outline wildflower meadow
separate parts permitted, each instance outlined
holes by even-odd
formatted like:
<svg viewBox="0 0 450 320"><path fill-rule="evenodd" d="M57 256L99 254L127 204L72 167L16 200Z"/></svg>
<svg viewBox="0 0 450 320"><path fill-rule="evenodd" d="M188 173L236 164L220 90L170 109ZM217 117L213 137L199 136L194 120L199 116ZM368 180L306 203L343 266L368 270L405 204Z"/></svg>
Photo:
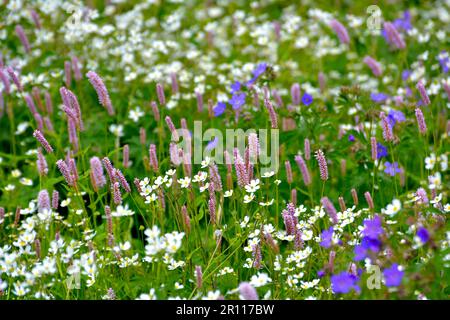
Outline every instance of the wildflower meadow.
<svg viewBox="0 0 450 320"><path fill-rule="evenodd" d="M2 0L0 10L0 300L240 300L370 300L374 299L439 300L450 298L450 243L448 188L450 81L450 1L288 1L100 0L80 1L34 0Z"/></svg>

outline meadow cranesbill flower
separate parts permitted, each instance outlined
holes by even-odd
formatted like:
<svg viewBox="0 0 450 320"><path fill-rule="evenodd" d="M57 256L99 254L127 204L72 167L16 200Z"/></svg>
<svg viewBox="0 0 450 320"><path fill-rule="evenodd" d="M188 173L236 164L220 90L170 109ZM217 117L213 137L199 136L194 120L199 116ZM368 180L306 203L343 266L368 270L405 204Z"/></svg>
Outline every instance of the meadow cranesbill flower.
<svg viewBox="0 0 450 320"><path fill-rule="evenodd" d="M385 168L384 172L389 175L391 176L395 176L396 174L401 172L400 167L399 169L398 164L397 162L391 163L387 161L384 164Z"/></svg>
<svg viewBox="0 0 450 320"><path fill-rule="evenodd" d="M350 43L350 39L346 28L337 20L336 19L332 19L329 24L336 34L341 42L341 43L345 44L349 44Z"/></svg>
<svg viewBox="0 0 450 320"><path fill-rule="evenodd" d="M228 103L232 106L233 110L237 110L241 108L245 103L246 95L245 93L235 93L229 101Z"/></svg>
<svg viewBox="0 0 450 320"><path fill-rule="evenodd" d="M374 76L378 77L381 76L382 72L380 64L373 58L369 56L365 56L363 60L363 61L371 70Z"/></svg>
<svg viewBox="0 0 450 320"><path fill-rule="evenodd" d="M323 230L321 234L321 240L320 244L322 247L329 248L332 246L332 242L333 234L334 232L333 227L329 227L329 229Z"/></svg>
<svg viewBox="0 0 450 320"><path fill-rule="evenodd" d="M398 264L394 263L392 266L383 270L384 281L386 286L389 287L395 287L399 286L402 282L404 274L404 271L400 270L400 268Z"/></svg>
<svg viewBox="0 0 450 320"><path fill-rule="evenodd" d="M300 155L296 155L295 158L295 160L299 168L302 175L303 180L305 184L306 185L310 185L312 181L311 178L309 171L305 162L302 156Z"/></svg>
<svg viewBox="0 0 450 320"><path fill-rule="evenodd" d="M418 238L419 238L422 243L427 243L429 241L430 237L430 235L427 229L423 227L418 228L418 229L416 234Z"/></svg>
<svg viewBox="0 0 450 320"><path fill-rule="evenodd" d="M398 122L404 122L406 119L405 115L400 111L391 109L388 114L387 119L391 126L392 128Z"/></svg>
<svg viewBox="0 0 450 320"><path fill-rule="evenodd" d="M422 100L422 103L426 106L430 104L431 102L428 95L424 85L422 82L423 81L419 81L416 86L416 87L418 90Z"/></svg>
<svg viewBox="0 0 450 320"><path fill-rule="evenodd" d="M240 298L242 300L258 300L258 295L256 290L250 283L246 282L243 282L239 284L239 288Z"/></svg>
<svg viewBox="0 0 450 320"><path fill-rule="evenodd" d="M98 97L100 104L104 106L107 110L109 115L114 115L114 111L109 95L108 91L103 81L98 74L93 71L89 71L86 75L87 76L89 81L94 88L98 96Z"/></svg>
<svg viewBox="0 0 450 320"><path fill-rule="evenodd" d="M386 101L389 97L387 94L383 93L371 93L370 96L371 100L377 103L382 103Z"/></svg>
<svg viewBox="0 0 450 320"><path fill-rule="evenodd" d="M224 102L218 102L216 106L213 109L214 116L217 117L221 115L225 112L226 107L226 103Z"/></svg>
<svg viewBox="0 0 450 320"><path fill-rule="evenodd" d="M427 127L424 118L423 114L420 108L416 108L415 111L415 113L418 125L419 131L421 134L425 135L427 130Z"/></svg>
<svg viewBox="0 0 450 320"><path fill-rule="evenodd" d="M316 152L315 156L318 162L320 174L321 179L324 181L328 180L328 168L324 154L322 150L320 149Z"/></svg>
<svg viewBox="0 0 450 320"><path fill-rule="evenodd" d="M360 291L360 289L358 285L357 284L358 280L359 280L357 276L355 276L352 274L345 271L341 272L341 273L334 275L331 276L331 287L334 294L338 294L340 293L345 294L350 292L351 290Z"/></svg>
<svg viewBox="0 0 450 320"><path fill-rule="evenodd" d="M387 147L383 146L381 143L377 142L377 159L379 159L383 157L387 157L388 156Z"/></svg>
<svg viewBox="0 0 450 320"><path fill-rule="evenodd" d="M40 142L42 146L48 153L52 153L53 152L53 148L51 146L48 142L43 135L40 130L36 129L33 134L34 137Z"/></svg>
<svg viewBox="0 0 450 320"><path fill-rule="evenodd" d="M378 239L384 232L381 221L381 217L377 215L376 215L371 219L365 219L364 222L364 228L362 232L363 235L369 238L374 239Z"/></svg>
<svg viewBox="0 0 450 320"><path fill-rule="evenodd" d="M306 106L309 106L313 101L313 97L307 93L304 93L302 97L302 104Z"/></svg>

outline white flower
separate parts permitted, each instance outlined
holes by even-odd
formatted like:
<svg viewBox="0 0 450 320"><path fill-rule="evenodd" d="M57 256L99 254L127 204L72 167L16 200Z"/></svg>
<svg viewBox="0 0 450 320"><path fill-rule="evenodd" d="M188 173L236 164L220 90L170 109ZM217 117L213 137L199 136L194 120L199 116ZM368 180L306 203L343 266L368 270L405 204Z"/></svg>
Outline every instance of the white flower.
<svg viewBox="0 0 450 320"><path fill-rule="evenodd" d="M267 171L269 172L264 172L262 176L263 178L267 178L271 177L276 173L273 171Z"/></svg>
<svg viewBox="0 0 450 320"><path fill-rule="evenodd" d="M225 190L224 197L231 197L233 193L233 190L227 190L226 192Z"/></svg>
<svg viewBox="0 0 450 320"><path fill-rule="evenodd" d="M27 122L23 122L19 124L18 123L17 129L15 133L15 135L19 135L25 132L29 125Z"/></svg>
<svg viewBox="0 0 450 320"><path fill-rule="evenodd" d="M26 186L31 186L33 185L33 181L30 179L23 177L25 178L22 178L18 181L22 184Z"/></svg>
<svg viewBox="0 0 450 320"><path fill-rule="evenodd" d="M183 188L188 188L190 184L191 180L191 178L189 177L184 177L186 178L178 179L178 183L180 183L182 189Z"/></svg>
<svg viewBox="0 0 450 320"><path fill-rule="evenodd" d="M144 116L144 113L138 105L134 110L130 110L129 114L129 118L135 122L139 122L138 121L142 116Z"/></svg>
<svg viewBox="0 0 450 320"><path fill-rule="evenodd" d="M71 198L66 198L68 199L63 200L60 205L62 207L64 207L68 206L71 202Z"/></svg>
<svg viewBox="0 0 450 320"><path fill-rule="evenodd" d="M153 289L150 289L149 294L142 294L135 300L156 300L157 298L155 293L155 289L151 288Z"/></svg>
<svg viewBox="0 0 450 320"><path fill-rule="evenodd" d="M5 187L5 191L13 191L15 189L15 185L9 184L6 186Z"/></svg>
<svg viewBox="0 0 450 320"><path fill-rule="evenodd" d="M443 171L446 171L448 168L448 158L446 154L442 154L439 158L442 172Z"/></svg>
<svg viewBox="0 0 450 320"><path fill-rule="evenodd" d="M425 158L425 168L429 170L432 170L434 168L436 161L436 157L434 153L431 153L430 156Z"/></svg>
<svg viewBox="0 0 450 320"><path fill-rule="evenodd" d="M135 212L129 209L128 204L124 206L121 205L117 206L116 210L110 213L114 217L131 216L135 214Z"/></svg>
<svg viewBox="0 0 450 320"><path fill-rule="evenodd" d="M265 273L258 273L257 275L253 275L251 278L250 284L255 287L260 287L272 282L272 279Z"/></svg>
<svg viewBox="0 0 450 320"><path fill-rule="evenodd" d="M206 296L202 297L202 300L218 300L220 296L221 295L219 290L215 290L217 291L209 291Z"/></svg>
<svg viewBox="0 0 450 320"><path fill-rule="evenodd" d="M442 183L441 178L441 174L440 172L436 172L435 174L428 177L429 183L429 188L432 189L441 189L441 185Z"/></svg>
<svg viewBox="0 0 450 320"><path fill-rule="evenodd" d="M12 177L17 178L21 176L22 174L22 172L20 170L16 169L14 170L12 170L11 173Z"/></svg>
<svg viewBox="0 0 450 320"><path fill-rule="evenodd" d="M201 182L205 181L208 175L207 172L203 171L199 171L197 175L195 175L192 181L195 182Z"/></svg>
<svg viewBox="0 0 450 320"><path fill-rule="evenodd" d="M259 179L253 179L255 180L251 180L251 182L247 185L245 186L246 192L250 193L254 193L255 192L260 188L259 183Z"/></svg>
<svg viewBox="0 0 450 320"><path fill-rule="evenodd" d="M110 124L109 130L111 133L118 137L122 137L124 134L123 129L124 131L124 129L123 125L118 125L112 124L111 126Z"/></svg>
<svg viewBox="0 0 450 320"><path fill-rule="evenodd" d="M248 203L252 201L255 197L255 195L253 194L249 194L251 195L245 195L244 198L244 203Z"/></svg>
<svg viewBox="0 0 450 320"><path fill-rule="evenodd" d="M211 161L210 157L205 157L205 158L201 163L201 168L204 168L208 167Z"/></svg>
<svg viewBox="0 0 450 320"><path fill-rule="evenodd" d="M175 290L179 290L184 288L184 285L181 284L177 282L175 282L174 286Z"/></svg>
<svg viewBox="0 0 450 320"><path fill-rule="evenodd" d="M393 199L392 203L387 206L383 213L387 215L392 217L400 211L402 207L400 200L396 199Z"/></svg>

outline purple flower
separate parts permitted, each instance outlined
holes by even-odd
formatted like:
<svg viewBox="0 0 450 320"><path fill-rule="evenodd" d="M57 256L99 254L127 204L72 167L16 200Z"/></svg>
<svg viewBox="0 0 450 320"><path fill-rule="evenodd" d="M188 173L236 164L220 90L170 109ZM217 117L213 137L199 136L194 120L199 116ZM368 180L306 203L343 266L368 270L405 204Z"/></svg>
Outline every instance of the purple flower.
<svg viewBox="0 0 450 320"><path fill-rule="evenodd" d="M447 52L444 50L445 51L441 51L441 53L439 56L439 63L441 66L443 74L444 73L448 73L450 65L450 59Z"/></svg>
<svg viewBox="0 0 450 320"><path fill-rule="evenodd" d="M354 135L349 134L351 135L348 136L348 140L351 142L354 142L355 140L355 139Z"/></svg>
<svg viewBox="0 0 450 320"><path fill-rule="evenodd" d="M382 227L381 220L380 216L377 215L372 218L374 219L365 219L364 222L364 228L363 232L362 232L364 236L373 239L378 239L378 236L383 234L384 232L383 228Z"/></svg>
<svg viewBox="0 0 450 320"><path fill-rule="evenodd" d="M379 159L383 157L387 157L388 156L387 147L383 146L381 143L377 143L377 159Z"/></svg>
<svg viewBox="0 0 450 320"><path fill-rule="evenodd" d="M235 111L236 110L243 106L245 103L246 94L245 93L241 93L237 94L235 93L229 101L229 103L232 107Z"/></svg>
<svg viewBox="0 0 450 320"><path fill-rule="evenodd" d="M267 64L265 63L261 63L259 64L258 64L257 68L253 71L253 75L255 79L261 75L265 72L267 68Z"/></svg>
<svg viewBox="0 0 450 320"><path fill-rule="evenodd" d="M411 30L412 28L411 22L411 18L410 14L408 10L405 10L403 14L403 18L401 18L394 20L393 24L396 28L398 30L402 29L405 31Z"/></svg>
<svg viewBox="0 0 450 320"><path fill-rule="evenodd" d="M324 276L325 276L325 271L321 269L321 270L318 271L317 274L318 277L321 278Z"/></svg>
<svg viewBox="0 0 450 320"><path fill-rule="evenodd" d="M307 93L304 93L302 97L302 103L307 106L309 106L313 101L313 97Z"/></svg>
<svg viewBox="0 0 450 320"><path fill-rule="evenodd" d="M348 293L353 289L356 291L360 291L360 289L358 285L357 286L358 277L344 271L339 274L331 276L331 283L332 289L335 294L339 293L343 293L344 294Z"/></svg>
<svg viewBox="0 0 450 320"><path fill-rule="evenodd" d="M234 82L231 86L231 91L232 89L231 93L234 94L236 92L240 91L241 89L241 83L238 81Z"/></svg>
<svg viewBox="0 0 450 320"><path fill-rule="evenodd" d="M321 238L322 241L320 243L321 246L326 248L330 248L332 244L333 230L334 232L333 227L328 228L330 229L324 230L322 231Z"/></svg>
<svg viewBox="0 0 450 320"><path fill-rule="evenodd" d="M395 162L391 164L390 162L386 161L384 164L386 168L385 169L384 171L385 173L391 175L389 176L394 176L397 174L395 173L400 173L401 171L398 166L398 164L399 163Z"/></svg>
<svg viewBox="0 0 450 320"><path fill-rule="evenodd" d="M214 109L213 108L214 114L214 116L217 117L221 115L225 112L226 107L226 103L224 102L218 102Z"/></svg>
<svg viewBox="0 0 450 320"><path fill-rule="evenodd" d="M427 243L430 238L430 237L429 233L427 229L423 227L420 227L417 231L417 235L421 241L423 243Z"/></svg>
<svg viewBox="0 0 450 320"><path fill-rule="evenodd" d="M381 248L381 241L375 238L371 238L366 236L362 238L361 245L364 249L369 250L373 252L379 252Z"/></svg>
<svg viewBox="0 0 450 320"><path fill-rule="evenodd" d="M404 272L400 270L398 264L394 264L389 268L385 269L383 272L384 277L386 286L389 287L399 286L401 283L403 278Z"/></svg>
<svg viewBox="0 0 450 320"><path fill-rule="evenodd" d="M402 80L404 81L408 80L408 79L411 74L411 70L404 70L402 73Z"/></svg>
<svg viewBox="0 0 450 320"><path fill-rule="evenodd" d="M265 72L267 68L267 64L265 63L259 63L257 67L253 72L253 78L247 82L247 86L248 86L254 83L257 79L260 76Z"/></svg>
<svg viewBox="0 0 450 320"><path fill-rule="evenodd" d="M362 245L356 245L354 249L354 253L355 255L354 260L356 261L360 261L365 259L367 254L367 249Z"/></svg>
<svg viewBox="0 0 450 320"><path fill-rule="evenodd" d="M387 117L388 121L392 128L397 122L404 122L406 119L405 115L400 111L394 110L390 110Z"/></svg>
<svg viewBox="0 0 450 320"><path fill-rule="evenodd" d="M371 93L370 97L372 101L376 102L377 103L381 103L388 99L389 97L389 96L383 93Z"/></svg>
<svg viewBox="0 0 450 320"><path fill-rule="evenodd" d="M207 150L209 151L214 149L217 145L219 140L217 136L215 137L214 138L214 139L209 142L208 143L206 147L206 151Z"/></svg>

